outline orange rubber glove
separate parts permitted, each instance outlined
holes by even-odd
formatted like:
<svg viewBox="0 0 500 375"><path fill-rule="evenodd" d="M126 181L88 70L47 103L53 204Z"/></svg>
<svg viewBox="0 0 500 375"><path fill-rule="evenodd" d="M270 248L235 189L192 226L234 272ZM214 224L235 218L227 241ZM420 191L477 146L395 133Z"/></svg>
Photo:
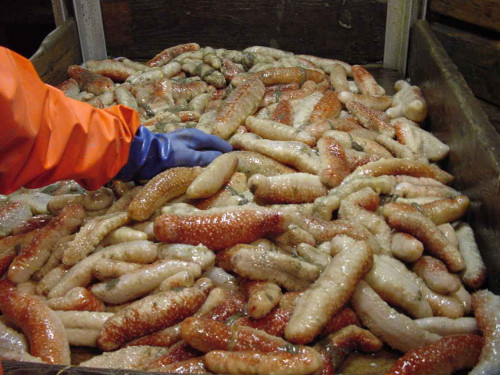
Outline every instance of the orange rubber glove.
<svg viewBox="0 0 500 375"><path fill-rule="evenodd" d="M66 97L64 93L58 89L43 83L29 60L5 48L0 47L0 128L2 132L0 139L0 193L8 194L23 186L31 188L41 187L60 180L73 179L89 190L97 189L114 177L127 162L129 154L130 144L140 124L138 115L133 109L120 105L102 109L97 109L88 104Z"/></svg>

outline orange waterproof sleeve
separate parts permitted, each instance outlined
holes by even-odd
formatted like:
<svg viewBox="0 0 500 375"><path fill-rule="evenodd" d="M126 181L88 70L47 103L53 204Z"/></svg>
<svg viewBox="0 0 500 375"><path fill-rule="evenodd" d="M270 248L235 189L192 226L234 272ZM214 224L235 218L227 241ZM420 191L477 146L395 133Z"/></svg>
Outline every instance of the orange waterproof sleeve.
<svg viewBox="0 0 500 375"><path fill-rule="evenodd" d="M66 97L64 93L56 88L43 83L29 60L5 48L0 47L0 128L2 133L0 137L0 193L8 194L23 186L32 188L39 187L64 179L74 179L88 189L93 190L98 188L115 176L126 163L129 155L130 144L140 124L138 114L133 109L120 105L104 109L97 109L88 104Z"/></svg>

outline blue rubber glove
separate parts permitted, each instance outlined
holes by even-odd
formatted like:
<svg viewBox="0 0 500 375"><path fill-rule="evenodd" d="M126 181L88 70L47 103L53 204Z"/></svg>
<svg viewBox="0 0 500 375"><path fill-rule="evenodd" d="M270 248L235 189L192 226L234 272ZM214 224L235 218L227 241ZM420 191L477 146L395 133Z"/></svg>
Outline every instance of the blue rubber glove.
<svg viewBox="0 0 500 375"><path fill-rule="evenodd" d="M203 166L208 164L223 153L232 151L232 146L221 138L213 135L209 135L197 129L182 129L164 134L157 133L153 133L143 126L140 126L131 144L129 156L127 163L114 178L127 181L149 179L169 168L185 166Z"/></svg>

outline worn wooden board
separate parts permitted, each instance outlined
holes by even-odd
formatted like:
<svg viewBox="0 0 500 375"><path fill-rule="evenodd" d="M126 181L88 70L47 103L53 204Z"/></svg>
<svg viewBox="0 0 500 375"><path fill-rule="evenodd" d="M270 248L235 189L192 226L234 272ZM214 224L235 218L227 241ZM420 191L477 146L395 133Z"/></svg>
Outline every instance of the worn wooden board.
<svg viewBox="0 0 500 375"><path fill-rule="evenodd" d="M43 363L35 363L11 361L7 360L2 360L3 373L13 375L93 375L139 375L147 373L146 372L130 370L108 369L102 369L83 367L56 365L50 365ZM147 374L159 374L161 373L149 372Z"/></svg>
<svg viewBox="0 0 500 375"><path fill-rule="evenodd" d="M490 122L496 130L496 131L500 133L500 106L489 103L483 100L479 100L481 106L484 111L488 116Z"/></svg>
<svg viewBox="0 0 500 375"><path fill-rule="evenodd" d="M450 57L464 76L469 86L476 96L496 104L500 106L500 40L494 40L454 28L437 23L433 23L431 27L437 37L444 47ZM498 5L500 8L500 1Z"/></svg>
<svg viewBox="0 0 500 375"><path fill-rule="evenodd" d="M102 0L101 3L108 53L114 56L122 55L132 59L149 59L164 48L181 43L196 42L204 46L208 45L218 48L242 49L252 45L262 45L271 46L299 53L304 53L336 58L357 63L382 61L387 4L383 1L371 0L284 0L280 1L262 0L253 1L235 0L231 1L195 0L174 1L164 0L153 1L141 0Z"/></svg>
<svg viewBox="0 0 500 375"><path fill-rule="evenodd" d="M72 366L52 365L37 363L21 362L2 360L3 373L7 375L106 375L130 375L153 374L161 374L165 375L165 373L146 372L130 370L89 368L77 366L78 362L73 361L74 355L72 352ZM371 354L353 352L346 357L340 368L337 369L336 374L341 375L382 375L387 372L400 355L394 351L384 349L377 353ZM91 350L87 348L82 348L81 352L84 359L89 359L92 355Z"/></svg>
<svg viewBox="0 0 500 375"><path fill-rule="evenodd" d="M38 363L34 363L10 361L2 360L3 374L14 375L109 375L137 375L146 374L146 372L132 370L106 369L98 369L72 366L50 365ZM392 365L399 355L389 351L383 350L372 355L368 354L354 353L350 354L343 363L337 372L340 375L383 375ZM147 372L147 374L166 374L164 373Z"/></svg>
<svg viewBox="0 0 500 375"><path fill-rule="evenodd" d="M409 64L409 74L413 82L421 87L425 96L429 103L429 118L430 130L451 147L451 153L444 168L455 176L454 186L471 198L471 202L467 219L475 231L476 238L488 270L488 288L494 292L500 293L500 251L497 247L500 243L500 202L498 198L500 193L500 137L488 120L487 116L468 87L464 79L439 43L427 22L418 20L412 31Z"/></svg>
<svg viewBox="0 0 500 375"><path fill-rule="evenodd" d="M500 4L498 0L430 0L430 9L435 12L440 14L458 19L469 23L496 31L500 31Z"/></svg>
<svg viewBox="0 0 500 375"><path fill-rule="evenodd" d="M30 59L41 78L45 83L52 84L57 84L64 80L67 76L66 71L68 66L81 63L82 59L79 45L79 41L75 22L70 19L65 23L58 27L46 37L34 55Z"/></svg>

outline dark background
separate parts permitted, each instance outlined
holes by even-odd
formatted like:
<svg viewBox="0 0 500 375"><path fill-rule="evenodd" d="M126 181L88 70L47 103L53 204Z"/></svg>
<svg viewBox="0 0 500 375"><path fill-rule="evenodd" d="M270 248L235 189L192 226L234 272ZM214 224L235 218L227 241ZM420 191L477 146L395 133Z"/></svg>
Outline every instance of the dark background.
<svg viewBox="0 0 500 375"><path fill-rule="evenodd" d="M0 11L0 45L5 46L17 52L26 57L31 57L47 34L54 30L55 26L52 10L51 1L45 0L1 0L2 8Z"/></svg>

